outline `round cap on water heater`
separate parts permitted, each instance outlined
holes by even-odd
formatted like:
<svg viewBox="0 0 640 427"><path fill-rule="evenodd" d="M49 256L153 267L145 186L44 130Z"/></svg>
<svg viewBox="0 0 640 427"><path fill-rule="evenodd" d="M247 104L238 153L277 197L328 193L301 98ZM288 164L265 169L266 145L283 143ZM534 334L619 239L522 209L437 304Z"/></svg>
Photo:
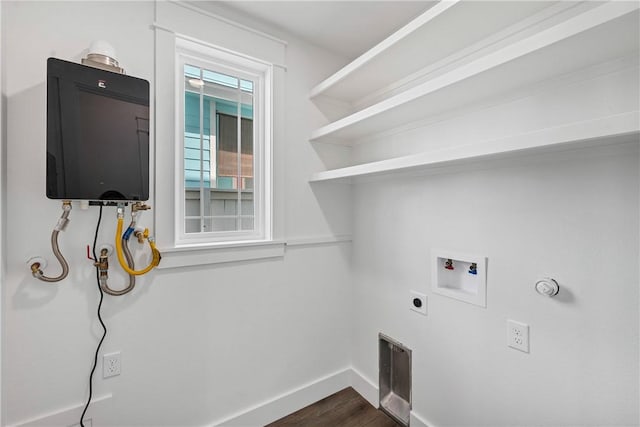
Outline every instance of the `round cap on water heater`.
<svg viewBox="0 0 640 427"><path fill-rule="evenodd" d="M119 73L124 74L124 70L120 67L116 57L116 52L113 46L103 40L99 40L92 42L88 50L87 56L82 61L83 64Z"/></svg>
<svg viewBox="0 0 640 427"><path fill-rule="evenodd" d="M106 56L111 58L115 60L116 58L116 52L114 47L107 42L103 40L97 40L92 42L89 48L88 54L96 54Z"/></svg>

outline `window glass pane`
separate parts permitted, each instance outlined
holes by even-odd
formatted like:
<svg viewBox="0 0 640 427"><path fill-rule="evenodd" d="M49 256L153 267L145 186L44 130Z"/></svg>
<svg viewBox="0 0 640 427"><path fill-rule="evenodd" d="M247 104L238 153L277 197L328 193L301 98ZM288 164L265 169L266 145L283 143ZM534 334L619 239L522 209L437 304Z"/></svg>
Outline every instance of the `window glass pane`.
<svg viewBox="0 0 640 427"><path fill-rule="evenodd" d="M253 98L254 82L221 72L185 65L184 156L185 204L185 233L247 231L255 230L254 213L254 161Z"/></svg>
<svg viewBox="0 0 640 427"><path fill-rule="evenodd" d="M200 223L200 219L198 218L192 219L194 218L186 218L185 221L185 232L188 233L195 233L200 232L201 227Z"/></svg>
<svg viewBox="0 0 640 427"><path fill-rule="evenodd" d="M242 230L254 230L254 224L253 181L254 174L253 137L253 120L248 119L243 117L241 121L241 130L242 136L241 140L240 185L242 190L240 203L242 218L240 225Z"/></svg>
<svg viewBox="0 0 640 427"><path fill-rule="evenodd" d="M184 158L185 192L185 233L195 233L201 231L200 214L200 203L199 190L201 179L201 167L200 163L201 151L200 114L200 109L199 96L189 92L185 92L185 111L184 130L185 134L184 145L189 148ZM190 78L199 77L200 73L197 68L185 66L185 79Z"/></svg>
<svg viewBox="0 0 640 427"><path fill-rule="evenodd" d="M244 91L249 92L253 92L253 82L245 80L241 80L240 83L241 89Z"/></svg>
<svg viewBox="0 0 640 427"><path fill-rule="evenodd" d="M208 70L203 70L203 80L206 82L210 82L226 86L233 88L238 88L238 79L234 77Z"/></svg>
<svg viewBox="0 0 640 427"><path fill-rule="evenodd" d="M185 76L187 77L199 79L200 77L200 68L189 65L185 65Z"/></svg>

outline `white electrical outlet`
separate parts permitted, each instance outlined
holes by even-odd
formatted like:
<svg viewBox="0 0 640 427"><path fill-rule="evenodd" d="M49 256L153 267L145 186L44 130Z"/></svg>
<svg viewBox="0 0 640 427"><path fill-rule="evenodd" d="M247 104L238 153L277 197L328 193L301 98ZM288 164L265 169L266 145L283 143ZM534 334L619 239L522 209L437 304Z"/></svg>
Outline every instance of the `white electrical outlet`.
<svg viewBox="0 0 640 427"><path fill-rule="evenodd" d="M103 378L107 378L115 376L120 375L121 371L121 355L119 351L114 353L106 354L103 355Z"/></svg>
<svg viewBox="0 0 640 427"><path fill-rule="evenodd" d="M507 320L507 344L508 346L527 353L529 352L529 325L519 322L511 320Z"/></svg>
<svg viewBox="0 0 640 427"><path fill-rule="evenodd" d="M412 290L410 292L410 309L426 316L427 314L427 299L426 295Z"/></svg>

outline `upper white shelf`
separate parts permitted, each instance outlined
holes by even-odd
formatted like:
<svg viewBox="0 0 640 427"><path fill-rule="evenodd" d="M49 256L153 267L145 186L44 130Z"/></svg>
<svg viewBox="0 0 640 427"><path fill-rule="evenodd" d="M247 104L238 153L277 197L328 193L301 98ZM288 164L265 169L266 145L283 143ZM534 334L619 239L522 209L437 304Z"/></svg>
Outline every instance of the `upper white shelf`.
<svg viewBox="0 0 640 427"><path fill-rule="evenodd" d="M475 46L476 42L497 33L503 35L501 30L540 12L545 9L552 13L568 8L576 3L529 1L507 2L503 1L481 2L452 0L438 2L425 12L338 71L311 90L311 98L322 95L331 97L351 103L360 100L373 92L389 86L422 69L460 52L466 53L466 48ZM452 31L452 29L464 29L464 31Z"/></svg>
<svg viewBox="0 0 640 427"><path fill-rule="evenodd" d="M504 156L512 156L530 152L539 152L575 148L597 144L640 141L640 110L623 113L588 121L578 122L488 141L477 142L406 156L314 173L309 182L340 181L349 181L353 178L365 177L417 170L425 170L438 167L449 166L465 162L488 158Z"/></svg>
<svg viewBox="0 0 640 427"><path fill-rule="evenodd" d="M519 87L528 85L598 63L633 54L637 55L639 49L638 12L638 2L614 2L592 5L583 12L561 21L543 30L530 34L475 58L392 96L318 129L311 134L311 141L351 144L364 137L398 127L438 113L476 102ZM454 11L459 4L446 4L440 5L441 14ZM403 53L418 58L422 50ZM425 13L436 13L438 4ZM496 2L509 5L521 2ZM464 22L451 28L461 28Z"/></svg>

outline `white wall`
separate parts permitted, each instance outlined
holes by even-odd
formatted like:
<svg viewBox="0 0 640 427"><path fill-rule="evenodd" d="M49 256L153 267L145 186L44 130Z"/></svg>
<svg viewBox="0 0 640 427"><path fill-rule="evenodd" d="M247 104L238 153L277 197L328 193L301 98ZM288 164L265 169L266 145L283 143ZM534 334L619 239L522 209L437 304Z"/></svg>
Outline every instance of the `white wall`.
<svg viewBox="0 0 640 427"><path fill-rule="evenodd" d="M359 181L353 188L354 294L353 368L373 385L363 387L372 394L377 383L377 333L382 332L413 348L413 412L431 426L594 425L639 425L639 315L638 311L640 254L639 163L637 134L614 146L607 140L591 141L590 147L495 160L480 159L455 167L441 167L423 175L406 173ZM581 124L629 113L637 119L640 108L638 54L584 69L451 111L447 111L360 142L353 149L354 164L459 146L467 146L565 125ZM488 256L487 308L480 308L431 292L431 249L435 248ZM506 347L506 322L507 318L531 325L531 351L528 355ZM534 293L535 280L547 276L557 278L562 289L559 296L549 300ZM410 289L428 294L428 318L409 311Z"/></svg>
<svg viewBox="0 0 640 427"><path fill-rule="evenodd" d="M5 157L4 152L5 148L4 127L4 92L0 89L0 287L4 288L4 247L5 243L4 236L5 217L4 210L6 205L6 201L4 197L5 191L5 181L4 174L5 170L4 161ZM4 424L4 395L2 392L2 367L3 361L2 357L3 325L3 298L2 291L0 291L0 425ZM3 67L4 62L2 59L3 45L5 40L2 34L2 4L0 4L0 88L3 88Z"/></svg>
<svg viewBox="0 0 640 427"><path fill-rule="evenodd" d="M95 425L208 425L339 371L349 366L349 244L344 244L299 246L287 250L285 258L157 271L140 279L134 293L120 298L105 297L104 315L109 331L102 353L122 351L122 375L104 381L96 374L94 396L109 396L93 414ZM87 379L100 330L95 315L98 299L93 268L85 255L85 246L91 242L97 216L96 208L81 212L75 205L68 228L60 237L61 249L69 261L72 273L61 284L49 285L33 280L24 261L32 255L46 255L50 260L49 275L58 273L49 248L49 234L61 212L59 203L45 198L45 92L46 57L53 56L78 62L92 40L105 39L116 47L120 61L130 74L154 81L153 2L2 2L3 37L9 40L2 52L6 74L3 92L7 94L7 190L6 240L8 247L3 285L4 343L2 384L6 400L5 422L11 426L84 403L88 390ZM313 121L323 118L307 100L309 88L341 63L341 59L292 39L287 50L286 111L292 113L283 144L285 163L284 211L287 239L349 233L349 215L347 188L339 189L334 204L321 207L316 195L305 182L310 172L321 169L323 160L305 142ZM112 242L115 225L115 211L107 208L98 242ZM112 272L114 284L125 278ZM156 188L157 192L173 191L167 188ZM144 220L151 225L151 215Z"/></svg>
<svg viewBox="0 0 640 427"><path fill-rule="evenodd" d="M436 426L591 425L637 425L639 421L638 351L639 243L639 143L623 144L473 164L428 175L381 179L354 187L354 220L355 312L353 366L367 378L377 385L377 334L382 331L413 349L413 412ZM487 308L481 308L431 292L431 247L488 256ZM506 318L530 324L530 354L506 347ZM558 280L562 292L552 300L536 294L532 285L544 275ZM409 290L424 292L428 297L428 317L409 311Z"/></svg>

